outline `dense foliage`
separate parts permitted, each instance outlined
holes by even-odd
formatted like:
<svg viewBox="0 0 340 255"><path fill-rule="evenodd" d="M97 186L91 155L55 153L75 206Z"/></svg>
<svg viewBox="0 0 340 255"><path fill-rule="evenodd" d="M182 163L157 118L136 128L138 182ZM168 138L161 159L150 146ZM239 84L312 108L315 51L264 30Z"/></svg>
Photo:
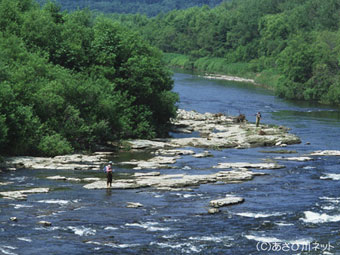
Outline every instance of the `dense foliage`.
<svg viewBox="0 0 340 255"><path fill-rule="evenodd" d="M340 54L340 0L330 0L326 1L312 0L235 0L231 2L225 2L213 9L206 6L174 11L151 18L140 16L125 15L115 18L141 32L145 38L165 52L172 53L168 57L168 61L187 67L210 71L249 75L254 77L261 82L270 83L281 97L320 101L324 103L340 105L340 70L339 66Z"/></svg>
<svg viewBox="0 0 340 255"><path fill-rule="evenodd" d="M110 140L131 137L148 138L164 134L170 117L175 116L177 95L171 92L173 84L170 73L164 66L161 53L146 43L136 34L109 19L101 17L93 19L89 11L78 11L71 13L60 12L58 7L50 3L41 8L38 4L30 0L0 0L0 152L4 154L13 154L54 155L72 152L75 149L90 149L95 144Z"/></svg>
<svg viewBox="0 0 340 255"><path fill-rule="evenodd" d="M222 0L157 0L56 0L62 7L63 9L70 10L74 10L86 8L100 12L105 13L136 13L145 14L149 16L155 16L162 12L165 13L175 9L185 9L190 7L197 6L207 5L212 7L222 2ZM40 3L45 3L47 0L39 0Z"/></svg>

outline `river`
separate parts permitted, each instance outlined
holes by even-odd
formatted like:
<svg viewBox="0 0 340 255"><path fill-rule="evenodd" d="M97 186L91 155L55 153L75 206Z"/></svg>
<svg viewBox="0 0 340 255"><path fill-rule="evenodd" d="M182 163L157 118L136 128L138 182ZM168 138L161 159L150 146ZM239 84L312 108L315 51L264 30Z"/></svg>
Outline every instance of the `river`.
<svg viewBox="0 0 340 255"><path fill-rule="evenodd" d="M340 157L323 156L307 162L284 161L277 160L287 168L276 170L264 170L268 175L256 177L253 181L231 184L207 184L196 187L191 191L160 191L148 188L135 190L87 190L83 188L84 183L56 181L45 179L49 176L58 175L70 177L103 177L103 173L91 171L35 170L21 170L5 172L0 175L0 182L10 182L11 184L0 186L0 191L37 187L48 187L52 189L48 194L35 194L22 201L0 199L0 254L267 254L340 254ZM291 132L299 136L303 140L301 144L289 146L283 149L296 151L293 156L303 155L318 150L340 150L339 140L340 134L340 114L338 109L319 105L287 101L276 97L268 90L248 84L204 79L195 75L176 72L173 77L175 82L174 90L180 94L179 107L188 110L195 110L199 112L220 112L232 115L244 113L249 121L255 121L254 113L261 111L263 123L289 126ZM210 150L214 157L198 159L185 155L176 163L177 169L160 169L160 173L172 173L203 174L216 172L211 167L220 162L262 162L283 155L266 152L277 148L240 149ZM220 213L212 215L207 213L210 200L223 197L227 195L236 195L245 198L245 203L223 208ZM121 178L132 173L132 169L116 168L115 178ZM136 209L126 208L126 202L141 202L144 206ZM52 226L46 227L36 224L40 220L50 221ZM115 162L133 155L122 154ZM9 217L17 217L18 221L10 221Z"/></svg>

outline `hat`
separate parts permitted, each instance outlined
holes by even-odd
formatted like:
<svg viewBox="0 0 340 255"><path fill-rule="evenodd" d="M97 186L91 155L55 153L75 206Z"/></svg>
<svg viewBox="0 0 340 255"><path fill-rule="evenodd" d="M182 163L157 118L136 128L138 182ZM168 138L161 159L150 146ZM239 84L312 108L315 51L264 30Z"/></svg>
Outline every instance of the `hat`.
<svg viewBox="0 0 340 255"><path fill-rule="evenodd" d="M109 164L112 164L112 161L109 161Z"/></svg>

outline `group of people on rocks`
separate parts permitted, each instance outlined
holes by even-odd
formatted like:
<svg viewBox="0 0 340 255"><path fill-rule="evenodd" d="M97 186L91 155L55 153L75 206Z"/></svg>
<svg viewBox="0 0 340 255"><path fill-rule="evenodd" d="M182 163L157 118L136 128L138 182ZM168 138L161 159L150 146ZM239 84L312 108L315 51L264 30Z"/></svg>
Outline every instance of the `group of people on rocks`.
<svg viewBox="0 0 340 255"><path fill-rule="evenodd" d="M107 164L104 168L104 172L106 173L107 179L107 188L112 187L112 181L113 177L112 174L113 170L112 165L112 161L109 161L108 166ZM256 118L256 127L259 127L261 118L262 117L260 112L257 112L257 114L255 114Z"/></svg>

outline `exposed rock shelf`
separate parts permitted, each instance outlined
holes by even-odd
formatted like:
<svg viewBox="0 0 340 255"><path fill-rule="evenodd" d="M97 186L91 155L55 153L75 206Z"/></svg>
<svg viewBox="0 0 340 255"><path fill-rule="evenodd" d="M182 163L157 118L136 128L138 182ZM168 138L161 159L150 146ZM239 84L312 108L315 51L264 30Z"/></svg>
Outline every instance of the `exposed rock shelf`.
<svg viewBox="0 0 340 255"><path fill-rule="evenodd" d="M217 208L221 208L220 207L232 205L242 203L244 202L244 199L241 197L229 196L225 196L227 197L215 200L210 201L210 206Z"/></svg>
<svg viewBox="0 0 340 255"><path fill-rule="evenodd" d="M12 157L6 158L5 162L0 167L5 168L12 170L23 168L28 169L46 169L69 170L89 170L87 169L99 170L103 163L107 162L107 157L113 154L113 152L97 152L91 155L77 154L60 156L52 157L31 157L27 156L17 157Z"/></svg>
<svg viewBox="0 0 340 255"><path fill-rule="evenodd" d="M301 143L301 140L295 135L288 133L287 128L264 125L257 127L252 123L246 121L239 123L235 123L235 117L227 116L222 114L204 113L204 114L193 111L178 110L177 118L172 121L174 132L181 132L188 133L197 132L201 135L198 137L175 138L151 140L132 140L127 142L128 146L132 149L136 150L141 149L153 149L176 148L184 147L217 148L247 148L265 146L285 146L288 144L294 144Z"/></svg>
<svg viewBox="0 0 340 255"><path fill-rule="evenodd" d="M264 175L264 173L256 172L251 171L247 169L234 169L236 170L225 171L221 171L213 174L201 175L172 174L162 175L158 172L146 173L145 174L137 173L134 174L133 179L125 179L115 180L112 184L112 189L135 189L139 188L152 187L158 189L170 189L168 190L174 189L201 185L199 184L215 183L219 181L226 183L231 183L247 181L252 179L256 176L260 175ZM105 179L101 181L98 181L85 185L84 188L89 189L103 189L107 188Z"/></svg>
<svg viewBox="0 0 340 255"><path fill-rule="evenodd" d="M34 188L32 189L24 190L10 191L0 192L0 196L7 199L26 199L28 194L43 193L47 193L49 192L49 188Z"/></svg>

